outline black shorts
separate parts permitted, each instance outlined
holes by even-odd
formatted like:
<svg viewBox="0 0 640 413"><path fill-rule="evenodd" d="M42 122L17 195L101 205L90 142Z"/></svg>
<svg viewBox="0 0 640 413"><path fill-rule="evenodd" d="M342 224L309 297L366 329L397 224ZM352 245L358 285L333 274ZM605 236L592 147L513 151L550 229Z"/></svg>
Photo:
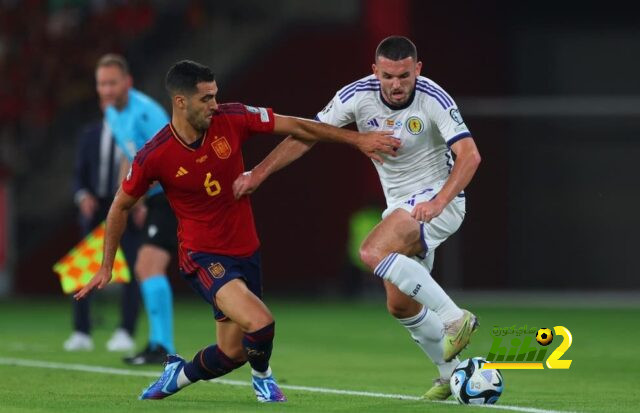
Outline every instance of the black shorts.
<svg viewBox="0 0 640 413"><path fill-rule="evenodd" d="M215 302L215 296L219 289L231 280L242 279L253 294L262 300L262 281L261 260L259 250L248 257L236 257L191 251L187 251L187 260L180 269L181 275L202 298L212 305L215 321L222 321L228 318L218 307Z"/></svg>
<svg viewBox="0 0 640 413"><path fill-rule="evenodd" d="M157 246L165 250L171 254L175 253L177 249L177 221L175 215L163 192L152 196L146 199L145 204L148 210L143 233L142 245L149 244Z"/></svg>

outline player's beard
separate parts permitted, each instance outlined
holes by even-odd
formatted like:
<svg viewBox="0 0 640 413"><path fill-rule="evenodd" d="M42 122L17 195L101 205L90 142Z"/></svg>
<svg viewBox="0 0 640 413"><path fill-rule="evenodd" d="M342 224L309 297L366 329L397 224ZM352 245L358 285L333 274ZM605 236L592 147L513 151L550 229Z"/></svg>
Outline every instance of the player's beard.
<svg viewBox="0 0 640 413"><path fill-rule="evenodd" d="M187 111L187 120L196 131L200 133L204 133L209 127L210 121L206 117L202 116L198 116L197 112Z"/></svg>

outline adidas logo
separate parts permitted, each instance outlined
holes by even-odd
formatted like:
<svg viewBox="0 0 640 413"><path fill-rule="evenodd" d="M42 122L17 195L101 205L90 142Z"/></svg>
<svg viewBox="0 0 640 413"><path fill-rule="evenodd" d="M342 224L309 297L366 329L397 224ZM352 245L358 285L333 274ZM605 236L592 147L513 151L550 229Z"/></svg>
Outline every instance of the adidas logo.
<svg viewBox="0 0 640 413"><path fill-rule="evenodd" d="M185 175L189 172L186 169L181 166L178 170L175 176L176 177L180 177Z"/></svg>
<svg viewBox="0 0 640 413"><path fill-rule="evenodd" d="M379 124L375 118L373 118L366 123L366 124L371 127L379 127Z"/></svg>

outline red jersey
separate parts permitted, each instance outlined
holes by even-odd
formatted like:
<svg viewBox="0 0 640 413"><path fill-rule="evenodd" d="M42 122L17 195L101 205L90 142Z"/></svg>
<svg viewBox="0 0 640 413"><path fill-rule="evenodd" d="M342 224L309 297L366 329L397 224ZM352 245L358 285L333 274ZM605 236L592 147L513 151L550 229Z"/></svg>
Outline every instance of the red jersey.
<svg viewBox="0 0 640 413"><path fill-rule="evenodd" d="M136 155L131 170L122 185L124 192L135 197L142 197L154 181L159 181L178 220L179 253L181 260L187 250L242 257L252 255L259 246L253 215L248 196L237 200L233 197L232 183L244 170L241 144L253 133L271 133L274 127L274 117L271 109L250 107L237 103L220 105L213 117L199 147L193 148L183 142L170 124L158 132Z"/></svg>

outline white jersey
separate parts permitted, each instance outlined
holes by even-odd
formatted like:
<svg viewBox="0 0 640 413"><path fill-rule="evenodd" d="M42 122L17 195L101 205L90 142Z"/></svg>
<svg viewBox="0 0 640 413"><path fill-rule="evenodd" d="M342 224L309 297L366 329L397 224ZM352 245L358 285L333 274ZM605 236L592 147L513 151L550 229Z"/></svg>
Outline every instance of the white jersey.
<svg viewBox="0 0 640 413"><path fill-rule="evenodd" d="M421 76L417 78L415 93L402 108L392 108L381 98L380 83L374 75L370 75L339 90L333 99L317 116L318 121L340 127L355 122L360 132L392 130L394 136L403 142L395 157L382 154L384 164L374 163L379 175L388 206L396 204L405 197L439 182L447 179L453 165L450 146L457 141L471 135L463 121L455 102L443 89L430 79Z"/></svg>

